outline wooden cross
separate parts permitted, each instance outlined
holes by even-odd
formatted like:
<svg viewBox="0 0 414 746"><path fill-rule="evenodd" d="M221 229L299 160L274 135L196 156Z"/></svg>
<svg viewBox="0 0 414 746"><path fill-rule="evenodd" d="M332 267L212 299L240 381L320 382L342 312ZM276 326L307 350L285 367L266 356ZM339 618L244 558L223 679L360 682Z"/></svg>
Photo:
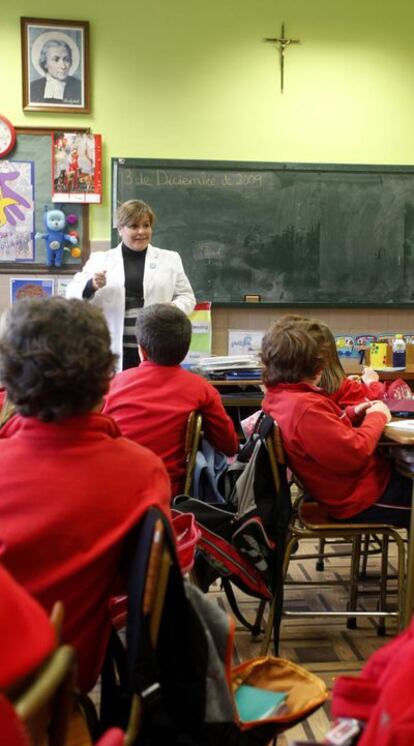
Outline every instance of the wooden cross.
<svg viewBox="0 0 414 746"><path fill-rule="evenodd" d="M280 55L281 86L281 94L284 90L284 65L285 49L292 44L300 44L300 40L294 39L285 38L285 24L283 21L281 28L281 36L278 38L265 38L265 42L272 42L277 44L279 49Z"/></svg>

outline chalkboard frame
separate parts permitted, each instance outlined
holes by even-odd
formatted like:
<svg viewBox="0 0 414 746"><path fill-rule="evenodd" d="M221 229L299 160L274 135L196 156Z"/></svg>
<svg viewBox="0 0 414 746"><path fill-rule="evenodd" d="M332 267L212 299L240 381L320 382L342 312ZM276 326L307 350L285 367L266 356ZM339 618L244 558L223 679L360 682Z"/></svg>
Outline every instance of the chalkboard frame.
<svg viewBox="0 0 414 746"><path fill-rule="evenodd" d="M116 210L119 203L117 198L118 190L118 167L131 168L135 167L150 168L192 169L211 170L273 171L278 172L299 171L312 173L332 173L336 172L362 174L377 174L414 176L414 166L398 164L368 164L314 163L255 161L228 161L218 160L131 158L112 157L111 162L111 232L112 247L118 244L119 238L116 226ZM282 308L398 308L405 309L414 307L414 301L405 301L399 302L393 301L357 302L325 301L319 300L299 301L290 299L285 301L260 301L256 302L236 301L211 301L215 307L226 308L261 308L265 309Z"/></svg>

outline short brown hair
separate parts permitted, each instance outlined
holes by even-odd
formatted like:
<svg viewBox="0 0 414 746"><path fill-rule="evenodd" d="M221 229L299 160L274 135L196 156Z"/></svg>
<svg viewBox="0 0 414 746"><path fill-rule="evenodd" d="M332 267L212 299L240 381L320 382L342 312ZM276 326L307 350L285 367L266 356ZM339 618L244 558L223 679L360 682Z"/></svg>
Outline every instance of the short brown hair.
<svg viewBox="0 0 414 746"><path fill-rule="evenodd" d="M163 366L172 366L179 365L186 356L191 342L192 330L191 322L183 311L173 304L165 303L157 303L139 309L136 324L136 334L137 342L146 352L149 360Z"/></svg>
<svg viewBox="0 0 414 746"><path fill-rule="evenodd" d="M22 299L10 308L3 319L0 337L0 379L6 389L9 400L14 404L17 412L24 416L33 416L45 422L58 421L68 417L89 412L99 403L106 392L113 374L116 357L111 351L109 330L101 310L81 300L55 297L47 299Z"/></svg>
<svg viewBox="0 0 414 746"><path fill-rule="evenodd" d="M120 205L117 210L117 227L118 229L126 226L129 227L133 225L140 220L147 216L152 226L156 218L155 213L149 205L143 201L139 200L129 200Z"/></svg>
<svg viewBox="0 0 414 746"><path fill-rule="evenodd" d="M312 380L325 365L328 354L328 344L322 329L322 325L311 319L300 319L289 317L282 317L270 327L263 337L261 355L263 367L263 380L266 385L273 385L284 382L296 383L305 380Z"/></svg>

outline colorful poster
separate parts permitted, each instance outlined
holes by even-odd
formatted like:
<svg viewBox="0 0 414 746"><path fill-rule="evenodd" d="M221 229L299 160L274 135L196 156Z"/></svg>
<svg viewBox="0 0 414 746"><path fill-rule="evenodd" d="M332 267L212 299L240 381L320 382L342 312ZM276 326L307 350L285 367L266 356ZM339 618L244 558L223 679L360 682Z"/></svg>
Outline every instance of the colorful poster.
<svg viewBox="0 0 414 746"><path fill-rule="evenodd" d="M24 277L26 278L10 278L10 300L11 304L15 303L23 298L45 298L53 296L54 292L54 280L46 278Z"/></svg>
<svg viewBox="0 0 414 746"><path fill-rule="evenodd" d="M7 161L0 161L0 261L25 262L34 260L34 199L33 194L34 166L33 162Z"/></svg>
<svg viewBox="0 0 414 746"><path fill-rule="evenodd" d="M55 132L53 136L53 192L52 201L62 203L102 203L102 148L101 135L95 135L83 133Z"/></svg>
<svg viewBox="0 0 414 746"><path fill-rule="evenodd" d="M228 355L258 354L261 349L262 339L264 334L264 330L246 330L230 329L228 333Z"/></svg>
<svg viewBox="0 0 414 746"><path fill-rule="evenodd" d="M67 288L70 283L72 279L71 277L66 277L62 278L57 278L56 285L56 292L55 294L64 298L66 298L66 294Z"/></svg>
<svg viewBox="0 0 414 746"><path fill-rule="evenodd" d="M362 334L357 334L355 337L355 344L360 347L369 347L369 345L373 342L377 341L377 336L373 334L368 333L370 334L360 333Z"/></svg>
<svg viewBox="0 0 414 746"><path fill-rule="evenodd" d="M192 326L192 337L189 351L182 364L186 367L190 367L196 365L199 359L207 355L211 355L212 331L211 322L211 302L203 302L196 305L194 310L189 316Z"/></svg>

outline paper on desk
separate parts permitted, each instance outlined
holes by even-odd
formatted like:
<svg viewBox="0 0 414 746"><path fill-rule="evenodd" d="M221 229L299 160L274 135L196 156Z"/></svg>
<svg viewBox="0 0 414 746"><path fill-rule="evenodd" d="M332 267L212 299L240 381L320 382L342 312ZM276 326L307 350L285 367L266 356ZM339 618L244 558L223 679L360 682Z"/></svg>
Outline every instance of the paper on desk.
<svg viewBox="0 0 414 746"><path fill-rule="evenodd" d="M395 367L391 366L379 367L375 367L374 365L374 370L380 372L384 373L385 372L393 372L404 371L406 367Z"/></svg>
<svg viewBox="0 0 414 746"><path fill-rule="evenodd" d="M402 420L389 422L386 427L389 428L394 428L403 430L412 429L414 430L414 419L406 419Z"/></svg>

